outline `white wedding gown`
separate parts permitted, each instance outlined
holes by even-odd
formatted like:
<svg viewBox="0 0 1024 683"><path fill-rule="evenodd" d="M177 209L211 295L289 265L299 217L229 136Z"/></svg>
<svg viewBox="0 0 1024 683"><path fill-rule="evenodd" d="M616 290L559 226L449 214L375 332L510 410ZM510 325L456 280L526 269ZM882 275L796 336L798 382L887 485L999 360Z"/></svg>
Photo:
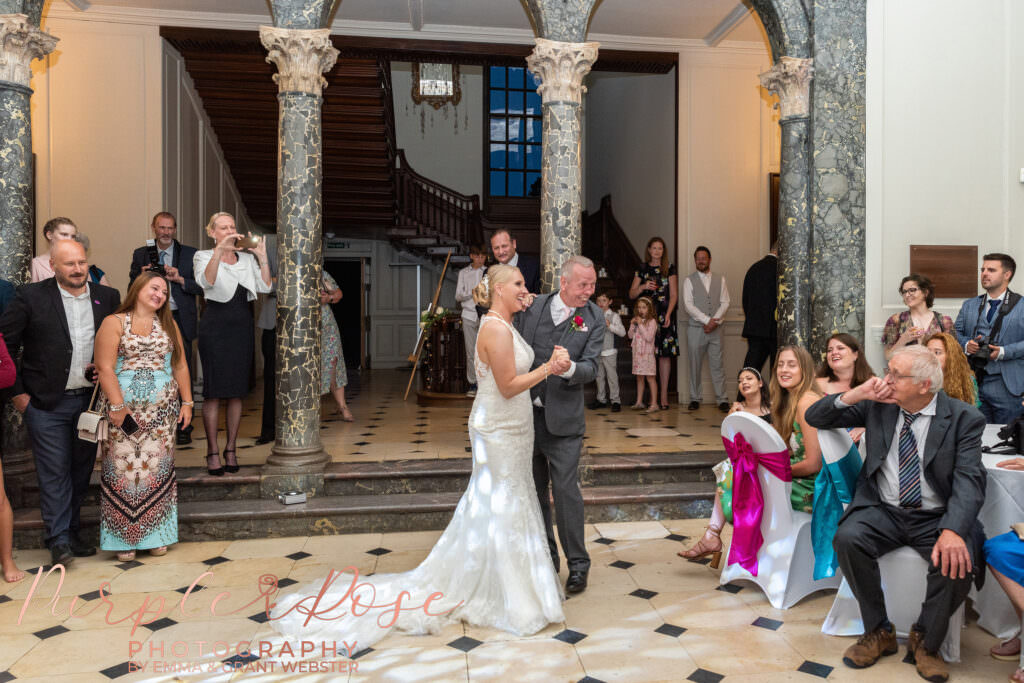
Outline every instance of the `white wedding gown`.
<svg viewBox="0 0 1024 683"><path fill-rule="evenodd" d="M446 624L460 620L473 625L491 627L520 635L534 634L550 623L563 621L562 590L551 559L532 474L534 428L530 392L524 391L510 399L503 398L488 367L476 361L478 389L468 422L474 460L471 478L449 525L420 566L406 573L360 576L360 606L392 604L401 591L409 592L402 604L407 607L421 606L433 592L443 593L443 598L432 603L429 610L434 616L429 616L421 609L403 611L392 626L393 609L371 609L358 617L351 614L352 599L343 600L353 581L349 573L338 578L319 602L320 618L307 619L307 614L296 610L277 619L301 598L308 609L324 584L319 580L283 598L273 611L271 624L288 639L355 643L355 653L381 640L392 628L410 634L436 633ZM486 314L479 324L504 324L512 333L517 375L528 372L535 354L516 330L501 318ZM336 610L325 611L342 600Z"/></svg>

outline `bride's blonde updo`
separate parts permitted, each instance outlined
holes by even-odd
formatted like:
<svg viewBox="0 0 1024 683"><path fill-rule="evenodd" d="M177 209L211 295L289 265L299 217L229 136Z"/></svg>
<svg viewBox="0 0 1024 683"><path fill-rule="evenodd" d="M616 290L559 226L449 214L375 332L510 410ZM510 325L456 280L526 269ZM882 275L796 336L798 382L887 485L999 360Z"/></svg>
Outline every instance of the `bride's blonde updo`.
<svg viewBox="0 0 1024 683"><path fill-rule="evenodd" d="M475 302L480 306L484 308L490 308L492 304L495 289L495 285L502 284L512 280L517 268L512 266L497 264L489 267L481 282L477 285L473 291L473 297Z"/></svg>

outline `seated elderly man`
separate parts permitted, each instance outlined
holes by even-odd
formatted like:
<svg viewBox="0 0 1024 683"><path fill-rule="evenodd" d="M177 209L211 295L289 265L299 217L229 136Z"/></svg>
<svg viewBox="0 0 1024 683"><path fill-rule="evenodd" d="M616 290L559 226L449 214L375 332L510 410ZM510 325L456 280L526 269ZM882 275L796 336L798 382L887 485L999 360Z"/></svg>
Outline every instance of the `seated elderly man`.
<svg viewBox="0 0 1024 683"><path fill-rule="evenodd" d="M928 681L947 681L948 668L938 653L951 616L967 596L973 574L983 575L984 567L976 567L985 535L977 518L984 499L986 477L979 452L985 419L977 409L942 393L942 369L937 357L921 346L907 346L894 351L884 378L873 378L847 392L821 398L806 411L806 422L820 429L866 427L866 457L852 502L841 520L833 543L843 572L859 604L865 629L864 635L844 652L844 662L855 669L871 666L882 656L898 652L893 625L888 621L877 559L900 546L910 546L929 562L925 600L908 639L908 660L915 662L919 674Z"/></svg>

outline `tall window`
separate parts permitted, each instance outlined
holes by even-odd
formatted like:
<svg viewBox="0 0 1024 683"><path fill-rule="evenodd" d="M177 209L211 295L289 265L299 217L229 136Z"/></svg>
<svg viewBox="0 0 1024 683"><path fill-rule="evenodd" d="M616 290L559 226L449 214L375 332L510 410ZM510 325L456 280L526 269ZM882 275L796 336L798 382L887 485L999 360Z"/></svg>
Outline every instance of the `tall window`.
<svg viewBox="0 0 1024 683"><path fill-rule="evenodd" d="M491 197L540 197L542 125L541 98L536 89L539 83L526 67L492 67L488 69L489 125L488 192Z"/></svg>

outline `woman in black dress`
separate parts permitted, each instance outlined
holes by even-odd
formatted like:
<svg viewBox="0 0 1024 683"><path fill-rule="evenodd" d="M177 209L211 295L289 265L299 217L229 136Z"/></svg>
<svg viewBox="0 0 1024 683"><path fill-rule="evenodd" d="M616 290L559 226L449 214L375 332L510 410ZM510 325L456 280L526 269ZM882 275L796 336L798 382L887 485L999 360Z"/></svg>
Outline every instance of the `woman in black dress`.
<svg viewBox="0 0 1024 683"><path fill-rule="evenodd" d="M268 293L271 289L271 276L264 240L248 252L240 250L236 243L242 236L237 232L234 217L221 211L211 217L205 231L216 243L215 249L198 251L193 259L197 283L203 288L206 306L198 327L198 343L203 372L203 419L208 442L207 469L211 475L219 476L226 472L237 472L236 442L241 418L242 400L250 390L249 378L254 356L254 322L250 304L258 293ZM219 411L221 399L227 399L225 459L221 466L218 448Z"/></svg>
<svg viewBox="0 0 1024 683"><path fill-rule="evenodd" d="M668 410L668 390L672 361L679 353L675 319L675 315L678 299L678 279L675 265L671 263L664 240L659 237L653 237L648 241L645 253L645 263L635 272L634 279L629 291L629 298L634 299L642 295L650 297L654 301L658 325L658 329L655 341L655 354L658 359L658 365L660 392L660 407L664 410Z"/></svg>

